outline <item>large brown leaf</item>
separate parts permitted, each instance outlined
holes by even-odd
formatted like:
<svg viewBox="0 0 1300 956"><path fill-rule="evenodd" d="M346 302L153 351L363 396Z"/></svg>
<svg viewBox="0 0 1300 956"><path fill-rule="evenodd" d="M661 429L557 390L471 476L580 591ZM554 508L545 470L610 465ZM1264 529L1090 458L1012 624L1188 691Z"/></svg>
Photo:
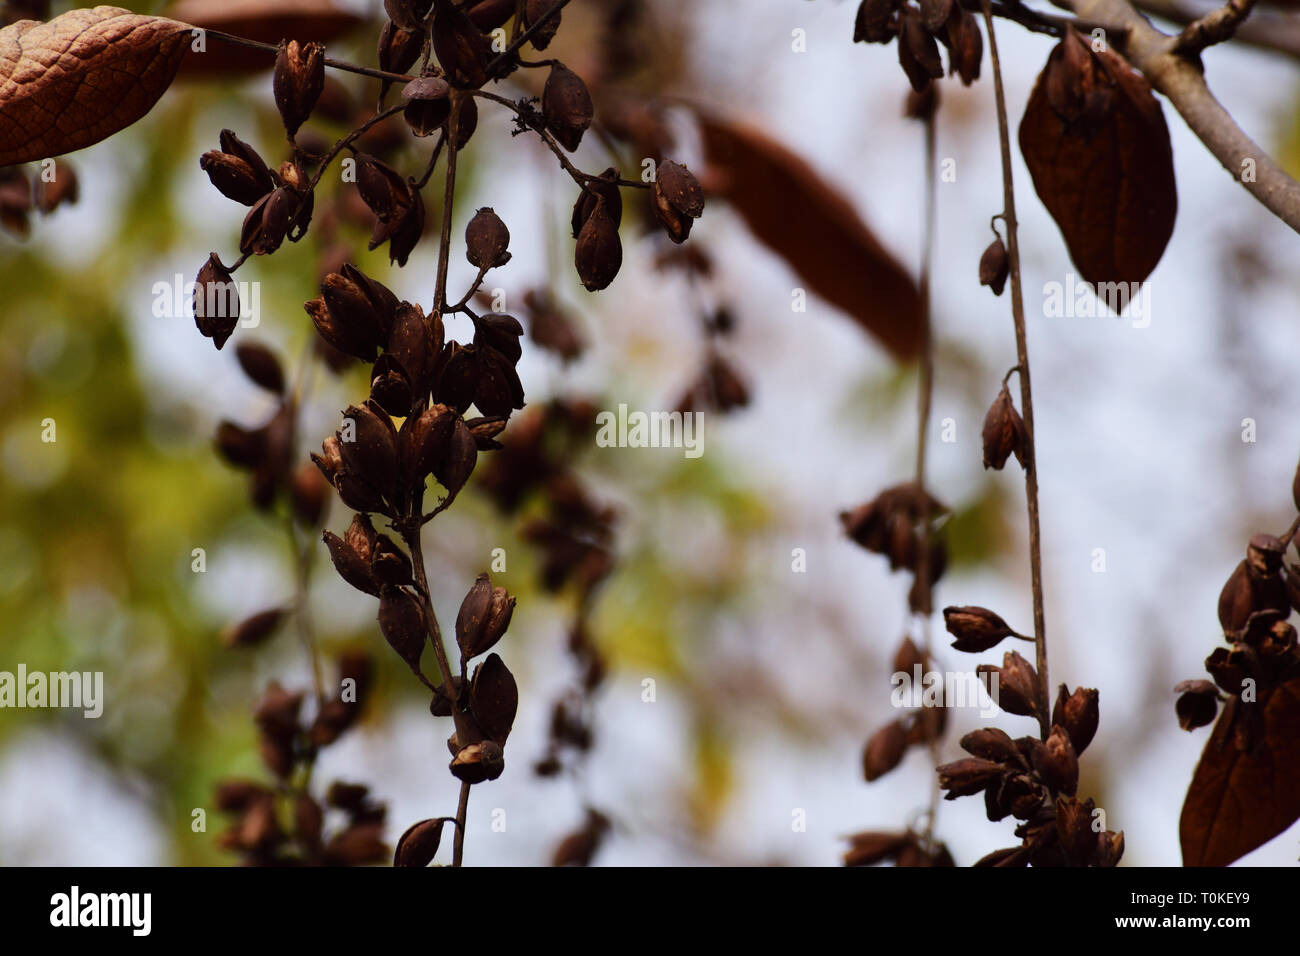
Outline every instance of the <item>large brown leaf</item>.
<svg viewBox="0 0 1300 956"><path fill-rule="evenodd" d="M277 44L282 39L328 43L346 34L366 21L354 11L340 8L331 0L181 0L166 10L170 16L195 26L265 43ZM209 38L204 52L187 58L181 72L182 78L206 78L257 72L272 69L275 60L274 53L238 46L215 38Z"/></svg>
<svg viewBox="0 0 1300 956"><path fill-rule="evenodd" d="M921 304L917 286L905 269L889 254L841 193L820 177L800 156L753 128L708 115L699 116L708 162L722 196L738 211L756 238L784 259L813 291L848 314L900 359L918 355L922 339Z"/></svg>
<svg viewBox="0 0 1300 956"><path fill-rule="evenodd" d="M1019 128L1020 146L1039 196L1060 228L1075 266L1089 283L1144 281L1159 261L1172 232L1178 207L1169 134L1160 105L1146 81L1112 51L1092 52L1089 43L1072 30L1053 50L1034 87Z"/></svg>
<svg viewBox="0 0 1300 956"><path fill-rule="evenodd" d="M120 8L103 6L72 10L48 22L20 21L0 30L0 167L63 154L99 142L145 115L169 86L189 45L190 27L174 20L134 14Z"/></svg>
<svg viewBox="0 0 1300 956"><path fill-rule="evenodd" d="M1268 697L1255 704L1230 704L1223 712L1199 762L1182 809L1179 832L1185 866L1225 866L1286 830L1300 817L1300 680L1293 680L1272 691ZM1244 753L1228 729L1234 714L1243 707L1263 707L1263 727L1256 746Z"/></svg>

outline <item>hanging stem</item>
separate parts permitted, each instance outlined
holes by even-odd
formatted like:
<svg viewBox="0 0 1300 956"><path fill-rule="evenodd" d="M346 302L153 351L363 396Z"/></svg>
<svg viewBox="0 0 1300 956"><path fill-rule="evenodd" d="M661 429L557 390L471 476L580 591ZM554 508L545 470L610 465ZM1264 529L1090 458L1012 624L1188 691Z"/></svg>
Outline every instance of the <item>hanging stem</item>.
<svg viewBox="0 0 1300 956"><path fill-rule="evenodd" d="M1028 516L1030 561L1037 671L1039 682L1039 717L1041 736L1045 741L1050 729L1048 658L1046 641L1041 558L1041 541L1032 392L1025 320L1006 103L990 0L981 0L992 64L1001 156L1004 200L1003 218L1007 234L1012 310L1016 341L1021 399L1021 412L1025 428L1024 466Z"/></svg>

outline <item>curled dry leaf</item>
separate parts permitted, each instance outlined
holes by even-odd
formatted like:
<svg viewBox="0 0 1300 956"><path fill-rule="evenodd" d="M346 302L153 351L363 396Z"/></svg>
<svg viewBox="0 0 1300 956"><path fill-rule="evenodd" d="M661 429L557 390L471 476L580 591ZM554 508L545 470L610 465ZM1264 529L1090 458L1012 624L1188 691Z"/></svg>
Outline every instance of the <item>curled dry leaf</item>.
<svg viewBox="0 0 1300 956"><path fill-rule="evenodd" d="M1019 128L1019 144L1039 196L1061 230L1075 266L1089 283L1144 281L1157 264L1172 233L1178 207L1169 133L1160 105L1146 80L1109 49L1094 53L1085 39L1072 30L1053 50L1033 89Z"/></svg>
<svg viewBox="0 0 1300 956"><path fill-rule="evenodd" d="M1235 697L1222 712L1198 764L1183 806L1180 822L1180 839L1184 866L1226 866L1289 828L1300 816L1300 678L1278 686L1255 703L1245 704ZM1244 719L1243 708L1262 708L1262 739L1248 751L1242 749L1231 729L1235 720Z"/></svg>
<svg viewBox="0 0 1300 956"><path fill-rule="evenodd" d="M908 359L919 354L922 334L920 297L914 280L875 237L845 196L819 176L804 159L755 129L702 113L699 118L708 162L722 196L738 211L755 237L786 261L812 291L848 314L897 358Z"/></svg>
<svg viewBox="0 0 1300 956"><path fill-rule="evenodd" d="M115 6L72 10L45 23L24 20L0 30L0 167L60 155L97 143L142 118L169 87L189 46L191 26L171 19L139 15Z"/></svg>

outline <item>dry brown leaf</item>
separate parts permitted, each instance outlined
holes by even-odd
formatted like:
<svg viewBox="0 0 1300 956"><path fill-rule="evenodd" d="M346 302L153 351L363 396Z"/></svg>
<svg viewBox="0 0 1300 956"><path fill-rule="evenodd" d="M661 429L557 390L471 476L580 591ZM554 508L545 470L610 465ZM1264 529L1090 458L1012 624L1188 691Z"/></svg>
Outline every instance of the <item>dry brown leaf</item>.
<svg viewBox="0 0 1300 956"><path fill-rule="evenodd" d="M0 167L55 156L97 143L143 117L170 85L190 41L190 26L173 20L134 14L121 8L101 6L90 9L72 10L48 22L20 21L0 31Z"/></svg>
<svg viewBox="0 0 1300 956"><path fill-rule="evenodd" d="M1180 837L1184 866L1225 866L1285 831L1300 817L1300 680L1293 680L1274 689L1267 698L1253 704L1230 703L1220 715L1219 722L1205 748L1184 802L1180 823ZM1257 746L1248 753L1241 751L1228 726L1243 707L1263 707L1263 731Z"/></svg>
<svg viewBox="0 0 1300 956"><path fill-rule="evenodd" d="M282 39L294 39L302 43L310 41L326 44L346 34L366 21L353 11L340 8L331 0L237 0L181 0L166 11L171 17L202 28L275 45ZM275 57L267 52L238 46L209 37L204 52L187 58L181 71L182 79L196 79L259 72L273 68Z"/></svg>
<svg viewBox="0 0 1300 956"><path fill-rule="evenodd" d="M722 195L744 219L754 236L784 259L814 292L848 314L898 358L913 358L919 353L922 340L921 303L915 281L874 236L845 196L819 176L806 161L756 129L708 115L699 116L707 158Z"/></svg>
<svg viewBox="0 0 1300 956"><path fill-rule="evenodd" d="M1089 283L1144 281L1160 259L1172 233L1178 207L1169 133L1161 107L1146 81L1112 51L1092 52L1087 41L1072 30L1053 50L1033 89L1019 128L1019 143L1039 196L1059 226L1075 266Z"/></svg>

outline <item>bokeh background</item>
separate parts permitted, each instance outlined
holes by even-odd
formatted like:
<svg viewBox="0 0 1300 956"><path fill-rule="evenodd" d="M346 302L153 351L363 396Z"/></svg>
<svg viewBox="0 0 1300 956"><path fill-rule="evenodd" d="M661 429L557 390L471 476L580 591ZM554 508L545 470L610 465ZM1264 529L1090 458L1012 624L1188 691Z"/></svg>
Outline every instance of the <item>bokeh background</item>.
<svg viewBox="0 0 1300 956"><path fill-rule="evenodd" d="M703 291L652 267L658 246L627 226L623 273L606 293L584 294L569 268L572 185L534 137L511 138L508 116L486 110L469 151L452 236L477 206L492 205L511 228L513 260L494 280L511 291L551 282L591 346L568 367L526 342L520 372L531 405L557 394L588 394L603 407L670 408L698 368L700 303L729 306L739 326L722 347L751 387L749 408L709 420L701 459L670 449L589 449L578 471L620 513L617 570L600 596L591 628L613 671L596 699L597 744L577 778L541 779L529 767L545 750L550 703L574 678L564 647L571 606L539 589L536 557L509 521L472 491L425 535L434 598L445 622L494 548L504 548L518 608L502 652L520 680L521 704L502 779L474 789L465 844L467 864L543 864L592 802L615 820L597 864L837 864L846 834L913 823L928 803L932 772L921 750L879 783L862 781L859 751L868 733L894 716L888 696L889 659L906 631L906 579L844 539L836 514L911 474L915 428L915 368L898 366L859 326L813 296L802 314L789 305L800 279L719 202L695 227L718 267ZM186 320L152 315L153 283L191 279L211 249L233 259L242 211L210 187L196 160L228 126L273 157L282 142L267 74L178 83L147 118L117 137L74 156L81 201L35 223L28 241L0 241L0 670L104 670L107 700L101 720L66 711L0 710L0 864L214 864L234 861L214 848L213 783L226 776L263 777L250 712L269 680L306 688L311 674L290 628L255 652L223 651L218 635L231 622L291 596L294 570L281 519L248 509L246 478L218 460L210 440L219 419L260 423L272 402ZM1043 316L1042 288L1073 269L1017 155L1016 170L1036 406L1052 680L1101 688L1101 730L1083 760L1083 785L1126 837L1126 865L1177 865L1177 812L1207 732L1183 733L1174 720L1172 685L1200 672L1218 637L1216 595L1253 531L1286 529L1300 433L1292 396L1300 347L1294 262L1300 241L1236 185L1167 107L1179 187L1179 223L1150 284L1151 322ZM660 66L667 89L754 124L798 153L847 196L892 253L915 272L920 250L924 168L920 125L900 116L906 84L892 48L851 44L855 4L844 0L643 0L673 52ZM988 60L973 88L944 80L937 156L956 160L956 181L939 183L935 281L937 384L929 455L933 489L951 508L952 567L937 589L937 603L988 605L1023 630L1031 624L1020 475L981 469L979 423L1015 353L1007 301L976 285L977 260L1002 199ZM325 650L370 646L384 666L364 723L323 755L318 779L365 780L388 806L390 842L413 820L453 811L457 784L446 772L445 722L430 721L426 698L380 641L372 601L347 588L330 570L320 546L310 595ZM1211 86L1244 128L1293 171L1300 170L1296 61L1231 44L1205 54ZM289 245L238 275L261 282L262 327L236 332L296 357L312 332L300 304L315 294L313 251ZM962 865L1014 840L972 800L942 804L936 830ZM1017 118L1053 41L999 21L1010 110ZM354 230L359 264L414 302L432 298L436 244L430 237L399 273ZM318 381L302 451L333 429L336 413L366 388L359 372ZM1300 851L1295 827L1241 863L1293 863ZM331 55L372 63L374 26L331 44ZM608 5L574 0L560 38ZM948 650L936 625L939 663L956 670L982 662ZM604 168L601 146L588 142L576 156L583 168ZM943 753L980 717L955 713ZM452 288L464 288L473 270L453 253ZM341 78L361 103L373 99L373 83ZM191 833L192 809L209 808L208 833ZM680 158L697 165L699 150L684 127ZM349 516L336 502L325 525L341 532ZM57 420L57 442L39 441L44 418ZM207 572L191 572L193 548L207 550ZM807 573L791 571L793 548L806 550ZM1257 441L1242 442L1244 418L1256 421ZM423 166L424 144L407 154L412 172ZM1030 731L1020 718L1002 717L1012 735ZM642 702L645 679L656 680L657 702ZM956 441L941 441L941 420L952 419ZM339 4L371 17L381 5Z"/></svg>

